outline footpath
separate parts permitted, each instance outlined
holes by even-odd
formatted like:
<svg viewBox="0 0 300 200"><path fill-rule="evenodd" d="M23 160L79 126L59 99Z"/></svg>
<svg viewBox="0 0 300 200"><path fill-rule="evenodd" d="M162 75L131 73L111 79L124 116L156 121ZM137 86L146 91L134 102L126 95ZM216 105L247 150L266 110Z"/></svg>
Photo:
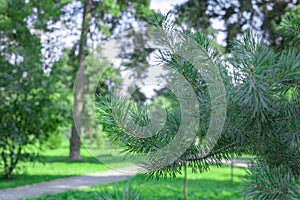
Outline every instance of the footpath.
<svg viewBox="0 0 300 200"><path fill-rule="evenodd" d="M106 184L122 181L126 180L132 177L142 170L139 166L128 166L130 167L125 167L91 174L60 179L57 179L52 181L14 188L2 190L0 190L0 200L12 200L25 199L29 197L36 197L40 196L44 194L54 194L68 191L69 190L82 189L97 185ZM225 165L229 165L237 167L246 167L249 165L245 160L235 159L231 161L224 162Z"/></svg>
<svg viewBox="0 0 300 200"><path fill-rule="evenodd" d="M57 179L52 181L14 188L2 190L0 190L0 200L12 200L25 199L29 197L36 197L40 196L44 194L52 194L64 192L69 190L82 189L97 185L106 184L117 182L129 179L136 174L139 170L139 166L131 166L127 167L95 173L82 176L77 176L66 178L61 179Z"/></svg>

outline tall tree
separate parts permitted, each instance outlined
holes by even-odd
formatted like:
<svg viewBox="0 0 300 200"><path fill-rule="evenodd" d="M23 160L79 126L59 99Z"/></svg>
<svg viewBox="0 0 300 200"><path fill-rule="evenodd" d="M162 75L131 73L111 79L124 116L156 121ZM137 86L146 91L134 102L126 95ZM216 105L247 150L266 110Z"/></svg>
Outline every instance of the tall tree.
<svg viewBox="0 0 300 200"><path fill-rule="evenodd" d="M82 131L86 131L90 125L88 121L84 126L82 116L87 116L82 112L88 112L83 103L85 88L88 83L88 78L85 74L85 59L88 53L89 48L92 52L95 47L95 45L103 40L117 30L121 31L131 27L130 21L124 21L124 17L131 20L143 21L144 18L151 13L148 0L124 1L119 2L112 0L95 1L91 0L86 0L82 1L74 1L83 6L82 23L80 30L80 38L78 42L76 42L71 53L71 63L74 67L75 74L80 69L77 79L81 85L74 86L77 88L74 92L74 116L77 120L77 125L73 124L71 137L70 140L70 158L75 160L80 159L80 136ZM79 14L75 12L77 18ZM75 5L74 9L76 9Z"/></svg>
<svg viewBox="0 0 300 200"><path fill-rule="evenodd" d="M86 82L85 69L85 65L84 61L87 54L87 48L88 34L90 31L91 12L92 6L92 0L86 0L83 2L84 6L82 21L81 35L79 43L79 48L78 61L79 69L83 71L78 74L77 78L80 85L77 86L74 92L74 104L75 106L73 111L74 113L74 117L78 119L76 125L73 123L71 136L70 141L70 160L77 160L81 159L80 152L80 134L82 130L82 124L81 115L83 115L83 109L84 87L86 86Z"/></svg>

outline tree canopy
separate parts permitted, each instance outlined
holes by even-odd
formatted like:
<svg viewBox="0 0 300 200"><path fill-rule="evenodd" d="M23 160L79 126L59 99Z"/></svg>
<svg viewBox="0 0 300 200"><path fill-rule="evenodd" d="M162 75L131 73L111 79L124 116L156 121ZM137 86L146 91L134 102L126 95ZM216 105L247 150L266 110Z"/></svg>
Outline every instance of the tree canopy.
<svg viewBox="0 0 300 200"><path fill-rule="evenodd" d="M29 27L25 19L40 13L33 10L37 9L36 4L31 4L16 0L14 1L1 1L1 13L0 17L1 21L1 32L0 47L1 45L0 60L1 69L0 76L0 86L1 90L0 95L1 128L0 135L1 139L0 146L1 159L0 164L6 178L11 178L13 172L17 166L20 160L30 159L33 151L28 148L39 145L45 141L49 135L55 131L59 125L63 125L67 121L69 113L65 106L68 102L65 98L60 84L62 80L59 74L47 74L42 67L41 46L40 40L35 33L36 29L32 28L45 21L31 21L33 26Z"/></svg>
<svg viewBox="0 0 300 200"><path fill-rule="evenodd" d="M253 1L249 0L238 0L234 1L220 0L190 0L175 7L174 12L175 12L179 22L197 30L208 33L215 36L219 33L225 34L225 41L222 41L227 45L235 38L242 35L242 33L248 29L260 33L266 42L271 45L282 45L282 39L275 29L281 21L282 16L287 12L295 5L299 4L299 1L292 0L276 1L267 1L257 0ZM212 21L219 21L218 26L212 26L214 22Z"/></svg>

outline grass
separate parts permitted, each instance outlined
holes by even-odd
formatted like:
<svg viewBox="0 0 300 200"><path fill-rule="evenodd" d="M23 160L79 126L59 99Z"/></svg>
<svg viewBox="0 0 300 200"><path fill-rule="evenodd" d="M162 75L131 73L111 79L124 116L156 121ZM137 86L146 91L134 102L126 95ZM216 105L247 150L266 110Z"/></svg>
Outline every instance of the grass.
<svg viewBox="0 0 300 200"><path fill-rule="evenodd" d="M17 173L14 174L14 179L10 180L0 180L0 189L13 188L20 186L28 185L52 180L60 178L66 178L66 177L82 175L94 172L104 171L113 167L120 167L131 164L133 163L125 162L121 158L115 157L110 156L111 152L106 149L101 150L97 150L97 154L102 155L100 160L109 165L103 164L93 156L84 148L81 149L82 160L78 161L69 161L69 144L66 140L59 148L53 150L47 149L39 154L43 157L43 162L39 161L35 162L26 162L20 163L21 168L16 171Z"/></svg>
<svg viewBox="0 0 300 200"><path fill-rule="evenodd" d="M235 168L234 173L235 182L231 182L231 178L230 167L225 167L220 168L212 167L211 171L201 174L196 174L188 173L188 194L190 200L240 200L245 199L239 192L243 183L242 184L242 179L245 175L244 169L239 168ZM183 199L183 177L181 175L174 179L169 178L160 180L147 180L145 175L137 175L129 181L130 185L138 189L141 195L141 199L146 200L152 199L163 200L179 200ZM93 187L83 190L75 190L53 195L47 195L37 198L30 198L27 200L67 200L100 199L101 194L104 192L113 194L115 189L122 191L123 185L128 182L123 180L123 182L112 184Z"/></svg>

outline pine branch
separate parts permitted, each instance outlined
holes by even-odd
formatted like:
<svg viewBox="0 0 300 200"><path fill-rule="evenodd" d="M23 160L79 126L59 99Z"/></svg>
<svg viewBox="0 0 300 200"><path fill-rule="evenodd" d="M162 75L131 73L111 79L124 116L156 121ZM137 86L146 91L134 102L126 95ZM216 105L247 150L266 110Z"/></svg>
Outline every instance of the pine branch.
<svg viewBox="0 0 300 200"><path fill-rule="evenodd" d="M187 156L182 159L185 161L190 161L188 162L195 161L204 160L215 155L219 153L221 153L231 148L236 146L242 142L235 142L230 144L229 144L221 148L214 150L207 154L203 156L202 154L199 154Z"/></svg>
<svg viewBox="0 0 300 200"><path fill-rule="evenodd" d="M295 14L289 14L285 16L284 16L281 23L279 27L279 31L290 43L292 45L296 47L299 46L300 42L300 17Z"/></svg>
<svg viewBox="0 0 300 200"><path fill-rule="evenodd" d="M265 193L273 193L281 195L282 195L284 194L285 193L279 190L274 189L270 189L266 187L265 187L262 185L258 185L257 184L256 189Z"/></svg>

